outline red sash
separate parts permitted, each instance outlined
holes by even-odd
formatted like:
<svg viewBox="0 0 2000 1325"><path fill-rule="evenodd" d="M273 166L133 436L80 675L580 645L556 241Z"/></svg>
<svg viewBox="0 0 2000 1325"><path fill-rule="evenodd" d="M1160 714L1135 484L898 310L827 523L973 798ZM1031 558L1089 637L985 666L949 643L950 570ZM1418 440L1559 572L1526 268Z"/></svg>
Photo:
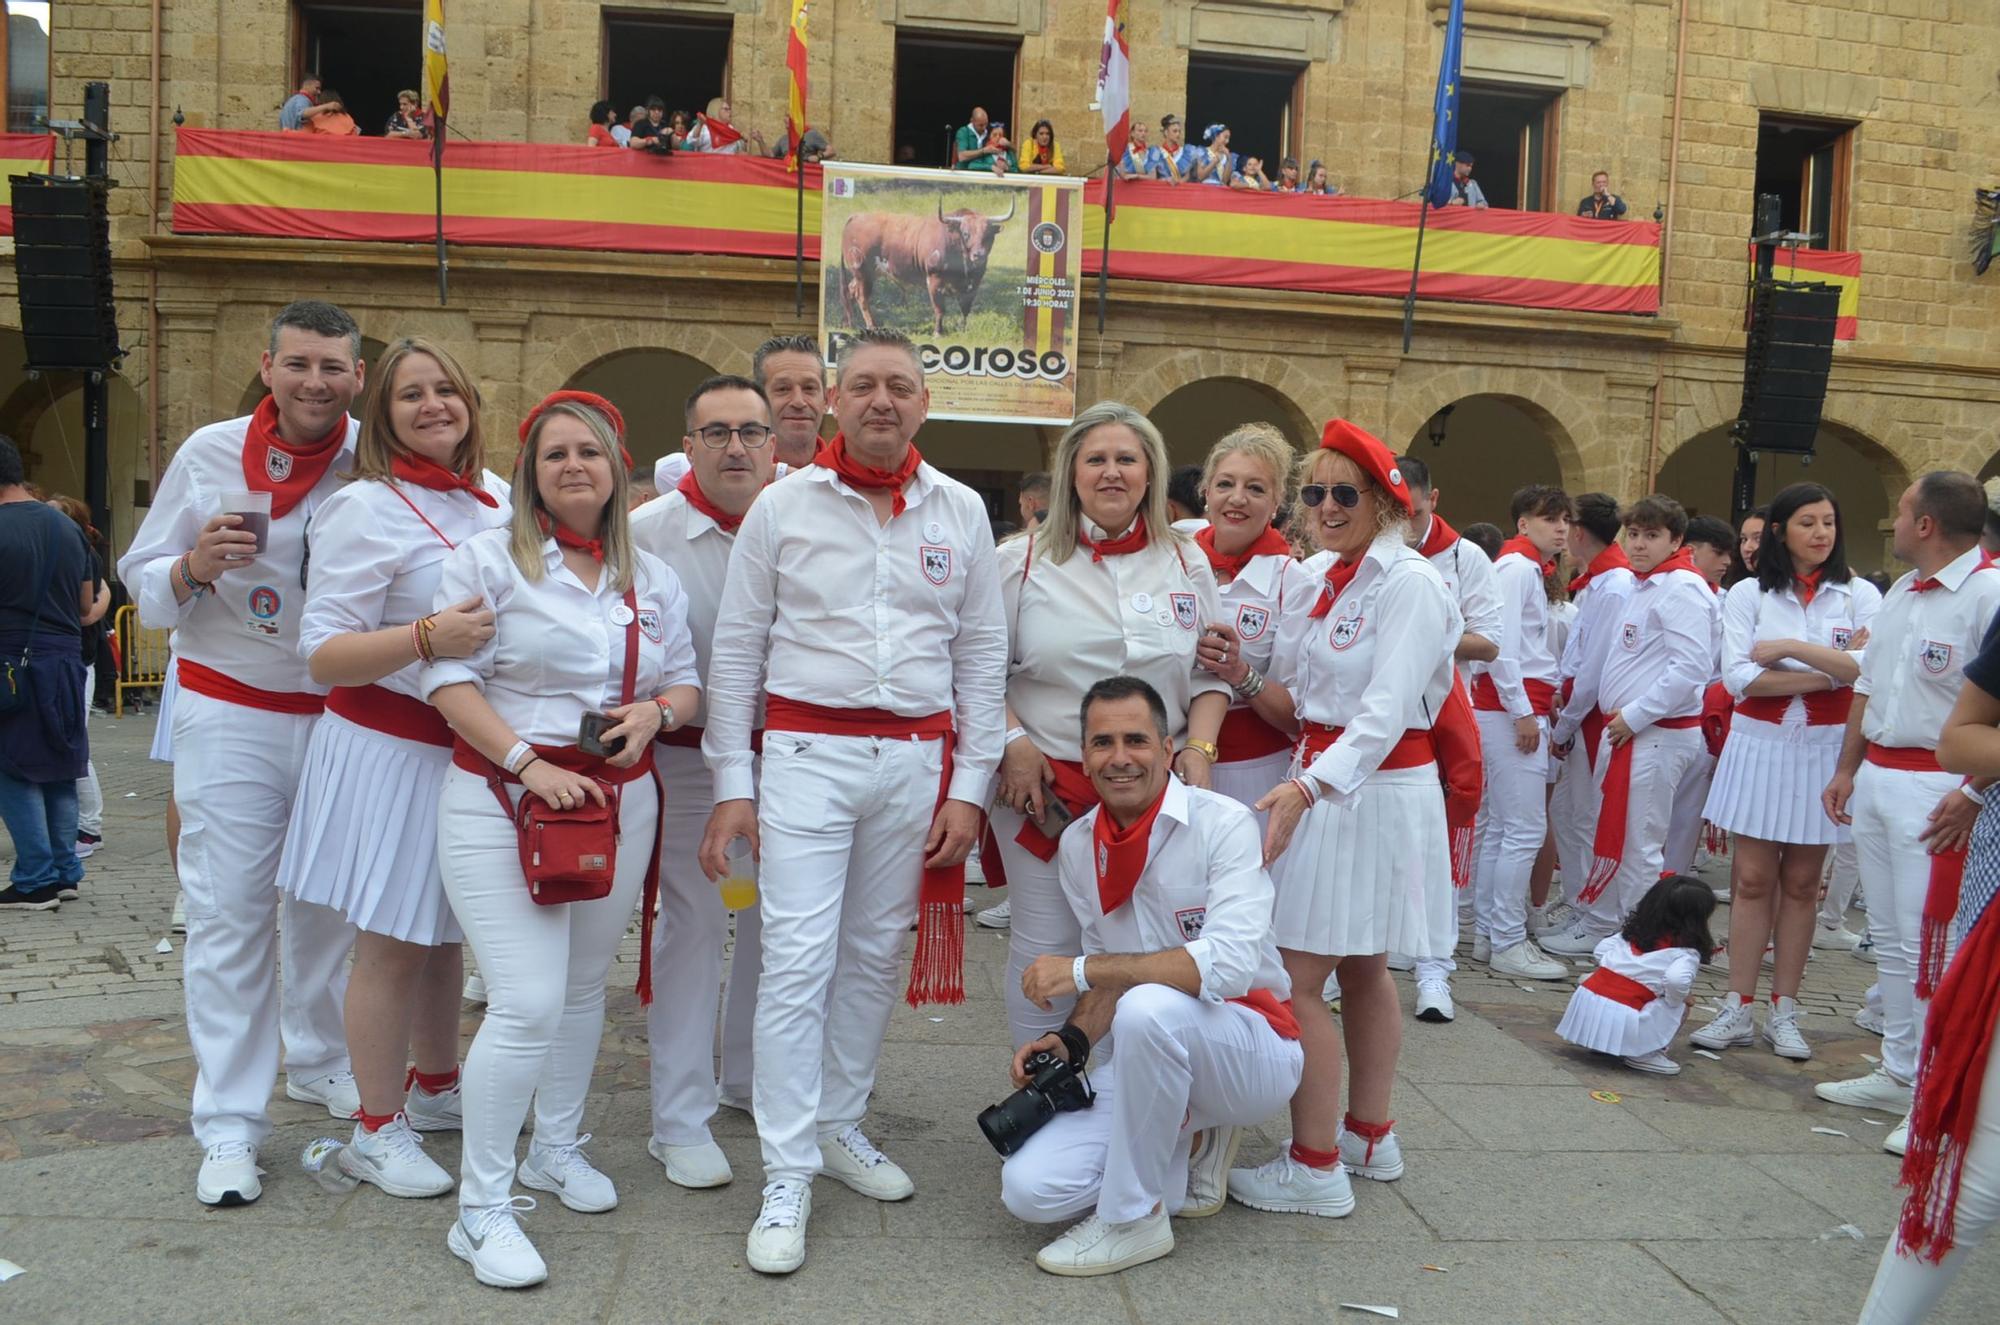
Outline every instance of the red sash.
<svg viewBox="0 0 2000 1325"><path fill-rule="evenodd" d="M1504 707L1490 673L1481 673L1475 680L1471 691L1473 706L1478 711L1505 712ZM1553 683L1535 678L1524 678L1523 684L1534 714L1545 717L1549 714L1556 691Z"/></svg>
<svg viewBox="0 0 2000 1325"><path fill-rule="evenodd" d="M1931 854L1927 890L1920 921L1920 951L1915 980L1917 997L1927 1000L1932 998L1944 973L1948 930L1958 911L1963 878L1969 849L1962 847L1956 850Z"/></svg>
<svg viewBox="0 0 2000 1325"><path fill-rule="evenodd" d="M1646 985L1601 965L1582 981L1582 987L1599 996L1637 1011L1657 1000L1658 995Z"/></svg>
<svg viewBox="0 0 2000 1325"><path fill-rule="evenodd" d="M1291 999L1279 1000L1271 990L1253 989L1247 995L1225 1001L1246 1007L1264 1018L1281 1038L1296 1041L1300 1039L1300 1031Z"/></svg>
<svg viewBox="0 0 2000 1325"><path fill-rule="evenodd" d="M1080 762L1050 759L1053 776L1053 783L1046 791L1062 802L1074 820L1101 802L1094 785L1084 772ZM1055 859L1058 841L1047 836L1031 821L1026 821L1016 837L1016 843L1045 863Z"/></svg>
<svg viewBox="0 0 2000 1325"><path fill-rule="evenodd" d="M454 746L453 732L441 714L428 703L374 684L335 687L326 698L325 709L359 726L415 743L447 748Z"/></svg>
<svg viewBox="0 0 2000 1325"><path fill-rule="evenodd" d="M1269 724L1250 707L1231 707L1225 714L1217 739L1221 763L1239 763L1257 759L1291 748L1292 739Z"/></svg>
<svg viewBox="0 0 2000 1325"><path fill-rule="evenodd" d="M175 660L181 685L192 692L214 699L264 711L293 715L317 715L326 707L326 697L316 693L264 691L247 685L225 674L181 656Z"/></svg>
<svg viewBox="0 0 2000 1325"><path fill-rule="evenodd" d="M1436 757L1430 730L1412 728L1406 730L1377 767L1383 772L1418 767L1435 762ZM1323 752L1337 741L1345 729L1308 721L1303 722L1298 744L1301 764L1307 766Z"/></svg>
<svg viewBox="0 0 2000 1325"><path fill-rule="evenodd" d="M1589 877L1577 896L1585 906L1596 902L1617 872L1625 850L1630 796L1631 769L1635 739L1613 749L1601 786L1602 793L1593 846L1594 856ZM1662 718L1651 724L1654 728L1671 730L1698 729L1702 723L1699 714L1684 717Z"/></svg>
<svg viewBox="0 0 2000 1325"><path fill-rule="evenodd" d="M1751 696L1734 703L1733 712L1749 718L1775 724L1782 724L1793 699L1803 700L1807 726L1827 726L1846 725L1854 695L1851 687L1844 686L1831 690L1808 693L1796 696Z"/></svg>
<svg viewBox="0 0 2000 1325"><path fill-rule="evenodd" d="M1709 755L1719 757L1727 737L1734 708L1734 702L1725 684L1719 681L1710 684L1705 690L1701 722L1704 739Z"/></svg>
<svg viewBox="0 0 2000 1325"><path fill-rule="evenodd" d="M1454 888L1469 887L1473 866L1473 835L1483 789L1483 760L1480 734L1464 685L1454 669L1452 685L1429 732L1444 791L1450 865Z"/></svg>
<svg viewBox="0 0 2000 1325"><path fill-rule="evenodd" d="M1864 757L1868 763L1893 770L1923 772L1942 772L1934 750L1920 747L1889 747L1868 741Z"/></svg>

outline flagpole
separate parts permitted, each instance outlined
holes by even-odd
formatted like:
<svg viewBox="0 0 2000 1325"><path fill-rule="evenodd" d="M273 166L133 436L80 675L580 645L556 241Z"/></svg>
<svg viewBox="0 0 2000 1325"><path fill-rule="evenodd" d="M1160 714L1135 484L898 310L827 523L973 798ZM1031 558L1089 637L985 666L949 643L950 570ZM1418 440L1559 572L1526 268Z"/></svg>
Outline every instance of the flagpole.
<svg viewBox="0 0 2000 1325"><path fill-rule="evenodd" d="M434 128L433 155L435 194L435 234L439 303L441 307L447 305L447 262L442 200L442 160L444 140L444 121L438 120Z"/></svg>
<svg viewBox="0 0 2000 1325"><path fill-rule="evenodd" d="M1100 268L1097 292L1097 333L1101 338L1105 329L1109 255L1112 220L1114 213L1114 193L1117 174L1115 162L1108 162L1106 174L1105 209L1105 223L1100 252Z"/></svg>
<svg viewBox="0 0 2000 1325"><path fill-rule="evenodd" d="M1411 278L1403 309L1402 340L1402 353L1408 355L1412 344L1414 316L1422 251L1430 202L1429 183L1427 179L1421 211Z"/></svg>
<svg viewBox="0 0 2000 1325"><path fill-rule="evenodd" d="M795 133L793 147L796 182L795 247L795 317L803 315L803 206L804 188L803 133Z"/></svg>

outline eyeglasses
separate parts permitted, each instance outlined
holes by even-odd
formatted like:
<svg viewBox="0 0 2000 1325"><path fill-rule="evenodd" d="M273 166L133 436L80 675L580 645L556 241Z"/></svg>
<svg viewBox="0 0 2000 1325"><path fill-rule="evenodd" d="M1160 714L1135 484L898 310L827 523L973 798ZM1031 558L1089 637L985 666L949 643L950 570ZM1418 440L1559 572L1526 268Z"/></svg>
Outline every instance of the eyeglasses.
<svg viewBox="0 0 2000 1325"><path fill-rule="evenodd" d="M1330 496L1338 506L1351 510L1357 506L1361 498L1361 490L1353 484L1337 483L1330 485L1312 484L1302 485L1299 494L1301 503L1308 508L1317 508Z"/></svg>
<svg viewBox="0 0 2000 1325"><path fill-rule="evenodd" d="M737 427L721 424L712 424L699 429L695 433L706 447L719 450L728 446L733 436L740 439L746 448L754 450L765 445L773 435L773 429L761 424L748 424Z"/></svg>

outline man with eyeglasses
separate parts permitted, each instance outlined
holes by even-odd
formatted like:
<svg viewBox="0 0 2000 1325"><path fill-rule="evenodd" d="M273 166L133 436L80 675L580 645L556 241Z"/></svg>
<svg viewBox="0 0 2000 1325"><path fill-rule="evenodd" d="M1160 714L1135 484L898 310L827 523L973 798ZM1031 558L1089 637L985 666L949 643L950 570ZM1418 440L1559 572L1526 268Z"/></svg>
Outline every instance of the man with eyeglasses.
<svg viewBox="0 0 2000 1325"><path fill-rule="evenodd" d="M703 872L696 857L713 802L712 781L700 752L704 715L697 712L685 726L661 737L654 763L668 791L661 829L661 923L654 928L654 998L648 1009L653 1119L649 1152L663 1164L669 1180L685 1188L712 1188L732 1181L731 1167L709 1131L718 1103L748 1112L751 1086L751 1036L760 961L759 918L755 907L738 911L723 1017L721 1081L719 1089L712 1056L728 918L716 885ZM689 625L705 690L711 643L730 556L742 518L771 479L774 468L772 410L754 381L724 374L703 380L687 399L682 452L690 466L678 484L631 518L633 545L658 556L678 576L687 597Z"/></svg>

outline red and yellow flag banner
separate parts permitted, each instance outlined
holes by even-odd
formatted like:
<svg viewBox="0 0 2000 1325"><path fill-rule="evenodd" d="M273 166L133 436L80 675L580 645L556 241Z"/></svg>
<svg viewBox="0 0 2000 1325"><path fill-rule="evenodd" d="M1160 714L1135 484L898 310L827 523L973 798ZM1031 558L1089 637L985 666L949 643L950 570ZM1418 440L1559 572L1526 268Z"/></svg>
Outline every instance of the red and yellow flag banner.
<svg viewBox="0 0 2000 1325"><path fill-rule="evenodd" d="M1858 332L1858 308L1862 258L1861 253L1805 249L1786 249L1775 256L1773 275L1779 280L1821 283L1836 286L1840 291L1835 332L1835 340L1855 340ZM1750 260L1755 266L1755 245L1750 247Z"/></svg>
<svg viewBox="0 0 2000 1325"><path fill-rule="evenodd" d="M788 73L788 130L791 149L788 159L795 165L802 160L802 141L807 127L806 114L808 86L808 0L793 0L787 41L786 62Z"/></svg>
<svg viewBox="0 0 2000 1325"><path fill-rule="evenodd" d="M18 174L47 173L52 169L53 139L48 133L37 134L0 134L0 181ZM0 237L13 235L14 227L9 192L0 189Z"/></svg>

